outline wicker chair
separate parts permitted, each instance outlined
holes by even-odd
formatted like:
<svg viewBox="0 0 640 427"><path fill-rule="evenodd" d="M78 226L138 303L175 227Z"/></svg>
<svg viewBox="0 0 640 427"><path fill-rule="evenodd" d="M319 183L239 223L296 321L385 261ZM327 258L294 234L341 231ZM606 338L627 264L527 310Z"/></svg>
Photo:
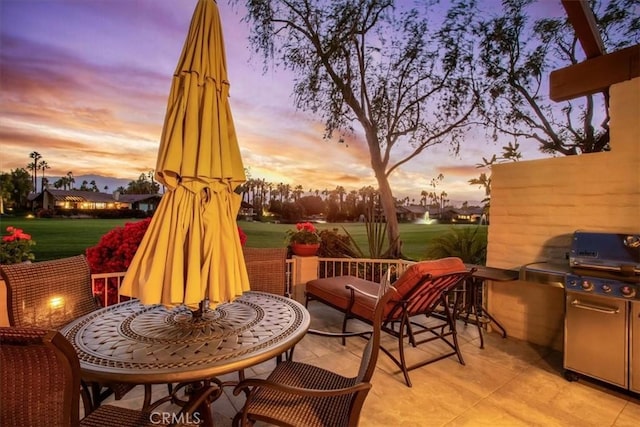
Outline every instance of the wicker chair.
<svg viewBox="0 0 640 427"><path fill-rule="evenodd" d="M411 265L393 284L396 293L385 308L382 330L397 339L397 350L381 346L381 350L401 369L407 386L411 387L409 371L453 355L457 355L459 362L465 364L458 344L455 317L456 303L452 304L447 296L474 272L468 271L462 261L458 258L451 257L438 260L424 261ZM385 290L380 284L350 276L336 276L336 277L311 280L306 285L306 304L313 300L322 302L344 313L343 332L347 332L347 327L349 319L356 319L373 324L375 299L369 297ZM405 338L413 348L424 343L439 340L447 344L451 350L408 366L405 356ZM416 316L425 316L433 320L419 322ZM418 339L418 335L426 334L426 338ZM351 285L349 290L344 285Z"/></svg>
<svg viewBox="0 0 640 427"><path fill-rule="evenodd" d="M27 327L58 330L71 321L96 310L100 307L92 292L90 267L84 254L71 257L47 261L6 265L0 266L0 272L7 286L7 306L10 325L16 327ZM92 406L97 405L113 392L117 401L121 398L135 386L127 384L111 384L105 389L96 384L92 384L93 392Z"/></svg>
<svg viewBox="0 0 640 427"><path fill-rule="evenodd" d="M89 427L110 426L137 426L158 425L157 420L151 417L149 413L107 405L102 406L80 421L79 416L80 382L80 365L74 348L59 332L52 330L4 327L0 329L0 403L0 426L85 426ZM195 401L183 410L190 413L205 403L215 388L202 390Z"/></svg>
<svg viewBox="0 0 640 427"><path fill-rule="evenodd" d="M18 327L31 327L51 329L58 329L73 320L100 308L92 293L90 269L84 254L72 257L48 261L7 265L0 266L0 271L7 287L7 305L10 325Z"/></svg>
<svg viewBox="0 0 640 427"><path fill-rule="evenodd" d="M358 336L369 336L368 341L364 349L359 370L355 377L346 377L325 369L309 364L288 360L279 364L266 379L249 378L239 383L234 390L235 396L244 391L248 395L244 406L234 419L234 426L246 426L257 420L281 426L296 426L315 427L325 426L338 427L357 426L363 404L372 386L371 381L375 369L380 347L381 325L383 310L394 293L391 289L380 298L374 313L372 331L356 333L330 333L310 330L309 333L331 337Z"/></svg>
<svg viewBox="0 0 640 427"><path fill-rule="evenodd" d="M286 268L287 248L253 248L245 247L243 250L245 263L249 279L251 290L265 292L285 296L289 296L286 277Z"/></svg>
<svg viewBox="0 0 640 427"><path fill-rule="evenodd" d="M243 253L251 290L254 291L264 292L289 297L290 294L287 283L287 270L286 261L288 252L287 248L259 248L243 247ZM284 354L286 358L291 358L293 354L294 348L292 348ZM240 380L244 379L244 371L239 371ZM280 354L276 359L278 364L282 361L282 357Z"/></svg>

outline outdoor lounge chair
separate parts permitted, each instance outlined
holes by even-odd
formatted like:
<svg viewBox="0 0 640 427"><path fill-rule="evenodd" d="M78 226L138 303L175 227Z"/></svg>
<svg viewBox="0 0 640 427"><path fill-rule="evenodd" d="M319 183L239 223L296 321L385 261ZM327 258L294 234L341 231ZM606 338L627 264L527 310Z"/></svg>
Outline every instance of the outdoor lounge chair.
<svg viewBox="0 0 640 427"><path fill-rule="evenodd" d="M411 387L409 371L453 355L457 355L459 362L465 364L458 344L455 318L456 302L451 304L449 294L460 285L472 274L459 258L450 257L437 260L419 262L410 266L393 284L393 296L385 307L382 327L383 331L397 338L397 351L381 346L381 350L400 368L403 373L407 386ZM316 279L306 283L306 304L314 300L324 303L344 313L343 332L347 332L348 319L356 319L372 324L376 297L380 292L384 292L384 285L350 276L336 276L338 277ZM405 338L413 347L436 340L446 343L450 350L431 358L408 365L405 353ZM418 339L421 334L427 334L422 339Z"/></svg>
<svg viewBox="0 0 640 427"><path fill-rule="evenodd" d="M10 325L16 327L26 327L58 330L63 326L75 319L101 308L92 292L90 267L84 254L55 260L27 263L0 266L0 272L7 286L7 306ZM135 386L126 384L110 384L106 390L97 384L93 384L93 404L97 405L113 392L117 401Z"/></svg>
<svg viewBox="0 0 640 427"><path fill-rule="evenodd" d="M88 427L115 426L125 427L159 425L160 417L152 418L149 413L108 405L101 406L79 421L79 403L81 390L80 365L74 348L59 332L52 330L4 327L0 329L0 412L0 426L84 426ZM197 398L180 413L190 413L205 404L206 399L217 389L211 387L201 389Z"/></svg>
<svg viewBox="0 0 640 427"><path fill-rule="evenodd" d="M375 370L380 346L381 324L383 311L393 294L391 290L381 297L372 317L373 326L371 331L356 333L332 333L308 330L308 333L330 337L359 336L368 336L368 341L364 349L358 373L353 377L346 377L325 369L309 364L288 360L279 364L266 379L244 379L235 388L233 394L237 395L242 392L248 393L244 407L238 413L234 419L234 427L250 425L256 420L282 426L295 426L316 427L325 426L338 427L357 426L363 404L372 386L370 381Z"/></svg>

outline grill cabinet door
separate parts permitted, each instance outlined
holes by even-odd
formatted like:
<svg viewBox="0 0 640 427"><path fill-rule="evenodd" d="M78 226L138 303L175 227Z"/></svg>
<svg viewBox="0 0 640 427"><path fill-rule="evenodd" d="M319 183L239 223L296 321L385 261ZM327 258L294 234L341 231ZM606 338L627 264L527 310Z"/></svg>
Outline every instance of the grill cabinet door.
<svg viewBox="0 0 640 427"><path fill-rule="evenodd" d="M636 393L640 393L640 301L631 303L631 340L630 363L630 389Z"/></svg>
<svg viewBox="0 0 640 427"><path fill-rule="evenodd" d="M564 350L564 368L626 388L628 384L628 330L627 301L593 296L580 293L566 292L566 304Z"/></svg>

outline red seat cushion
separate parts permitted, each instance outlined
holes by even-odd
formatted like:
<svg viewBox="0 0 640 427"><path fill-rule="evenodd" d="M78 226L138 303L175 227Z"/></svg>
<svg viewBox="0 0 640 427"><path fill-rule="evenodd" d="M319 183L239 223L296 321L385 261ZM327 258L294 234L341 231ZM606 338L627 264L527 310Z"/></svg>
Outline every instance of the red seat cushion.
<svg viewBox="0 0 640 427"><path fill-rule="evenodd" d="M306 285L306 292L310 295L318 298L334 306L342 311L347 311L350 301L350 292L346 287L347 283L369 294L377 296L380 284L352 276L335 276L337 277L310 280ZM454 257L435 260L421 261L410 266L393 284L397 292L397 296L392 297L385 310L385 318L389 313L394 305L426 275L437 276L455 272L467 271L461 259ZM367 319L371 319L375 308L376 299L355 293L356 300L350 312L355 315Z"/></svg>
<svg viewBox="0 0 640 427"><path fill-rule="evenodd" d="M401 298L422 278L429 273L433 277L455 272L466 271L466 267L460 258L454 257L449 257L436 260L421 261L410 266L393 284Z"/></svg>
<svg viewBox="0 0 640 427"><path fill-rule="evenodd" d="M343 311L346 311L350 302L350 290L346 288L346 285L351 285L367 293L377 296L380 284L351 276L337 276L331 278L317 279L307 282L306 287L306 292L338 308ZM357 314L360 313L372 313L375 306L375 299L356 294L356 301L351 311Z"/></svg>

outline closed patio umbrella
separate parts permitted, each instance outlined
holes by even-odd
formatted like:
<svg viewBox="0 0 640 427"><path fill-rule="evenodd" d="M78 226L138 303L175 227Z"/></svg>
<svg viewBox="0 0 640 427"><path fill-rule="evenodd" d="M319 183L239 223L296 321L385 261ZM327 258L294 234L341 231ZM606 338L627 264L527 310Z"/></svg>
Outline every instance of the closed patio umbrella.
<svg viewBox="0 0 640 427"><path fill-rule="evenodd" d="M124 278L120 291L124 295L139 298L143 304L186 305L194 307L206 297L214 304L232 300L249 289L249 285L236 223L236 216L240 207L241 197L233 191L246 180L228 99L229 93L224 46L218 8L214 0L199 0L194 13L187 38L173 78L156 165L156 179L167 189Z"/></svg>

